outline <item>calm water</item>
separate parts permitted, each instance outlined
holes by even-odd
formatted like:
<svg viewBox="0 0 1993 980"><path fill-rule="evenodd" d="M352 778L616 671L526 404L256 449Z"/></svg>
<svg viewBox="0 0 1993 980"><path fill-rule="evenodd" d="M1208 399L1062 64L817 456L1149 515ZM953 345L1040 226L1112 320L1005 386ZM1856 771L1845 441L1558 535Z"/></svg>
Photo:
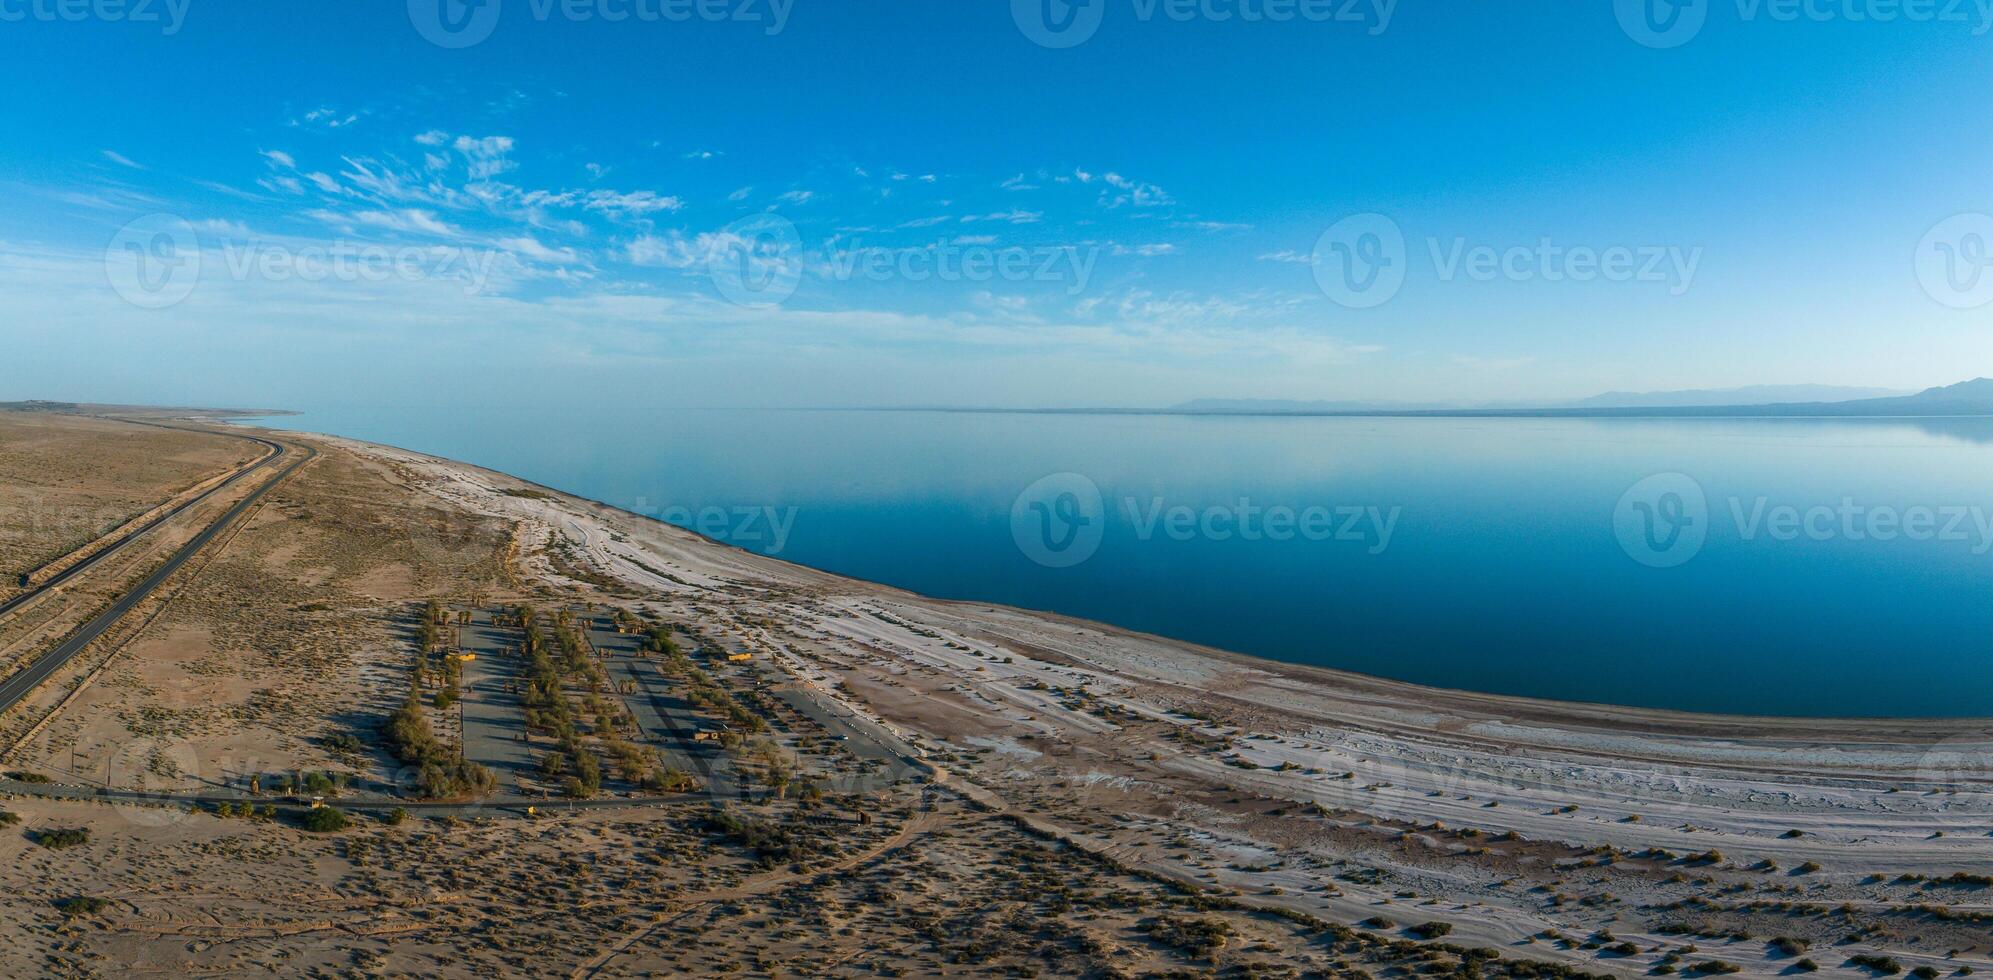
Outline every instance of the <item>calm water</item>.
<svg viewBox="0 0 1993 980"><path fill-rule="evenodd" d="M383 442L485 465L809 565L935 595L1048 609L1263 656L1458 688L1687 710L1799 715L1993 715L1993 422L1281 419L923 413L683 411L607 418L578 411L451 416L350 411L310 413L274 424Z"/></svg>

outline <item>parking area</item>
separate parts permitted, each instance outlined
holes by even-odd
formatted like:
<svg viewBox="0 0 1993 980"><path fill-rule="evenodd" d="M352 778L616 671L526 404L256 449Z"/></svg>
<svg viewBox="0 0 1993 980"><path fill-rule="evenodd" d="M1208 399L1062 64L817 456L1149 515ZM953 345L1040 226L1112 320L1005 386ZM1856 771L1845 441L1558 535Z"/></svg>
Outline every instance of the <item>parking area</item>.
<svg viewBox="0 0 1993 980"><path fill-rule="evenodd" d="M618 609L573 607L536 611L531 618L543 664L535 669L527 652L527 630L517 609L456 607L449 611L452 654L462 667L460 699L445 724L461 721L465 756L491 770L504 797L543 798L563 791L574 768L549 768L544 762L582 746L600 763L600 796L659 796L660 787L640 785L621 762L635 746L655 756L648 768L657 773L690 773L704 795L731 798L804 785L828 792L865 792L919 775L915 751L889 732L816 696L741 646L702 638L694 631L672 628L669 653L652 636L661 625ZM559 685L569 742L548 726L546 695L527 696L551 683ZM538 728L526 724L529 713L541 716Z"/></svg>

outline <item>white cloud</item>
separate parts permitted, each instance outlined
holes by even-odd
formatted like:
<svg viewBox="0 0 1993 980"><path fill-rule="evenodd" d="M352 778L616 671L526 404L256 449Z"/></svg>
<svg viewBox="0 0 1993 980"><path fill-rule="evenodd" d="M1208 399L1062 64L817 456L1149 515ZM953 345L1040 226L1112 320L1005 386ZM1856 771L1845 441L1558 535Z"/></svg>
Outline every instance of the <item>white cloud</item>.
<svg viewBox="0 0 1993 980"><path fill-rule="evenodd" d="M273 150L265 150L260 153L270 164L287 169L295 169L295 160L288 152Z"/></svg>
<svg viewBox="0 0 1993 980"><path fill-rule="evenodd" d="M1312 262L1312 256L1307 253L1301 253L1287 248L1273 252L1263 253L1256 258L1260 261L1266 261L1304 264Z"/></svg>
<svg viewBox="0 0 1993 980"><path fill-rule="evenodd" d="M113 150L105 149L100 151L103 157L112 162L128 168L143 170L147 168Z"/></svg>
<svg viewBox="0 0 1993 980"><path fill-rule="evenodd" d="M547 246L530 236L499 239L496 244L500 247L536 261L557 264L571 264L578 261L578 256L572 249L566 248L555 249Z"/></svg>
<svg viewBox="0 0 1993 980"><path fill-rule="evenodd" d="M1137 208L1163 206L1175 203L1173 198L1161 188L1155 185L1134 181L1110 171L1102 179L1108 184L1122 193L1116 194L1103 192L1101 202L1111 208L1131 204Z"/></svg>
<svg viewBox="0 0 1993 980"><path fill-rule="evenodd" d="M584 209L601 213L614 217L642 216L662 212L674 212L683 208L684 202L676 196L660 196L649 190L630 192L602 191L589 192L583 204Z"/></svg>
<svg viewBox="0 0 1993 980"><path fill-rule="evenodd" d="M433 212L421 209L365 210L344 214L318 209L305 212L306 216L314 218L328 224L341 226L362 225L406 233L426 234L442 237L460 237L462 232L438 218Z"/></svg>
<svg viewBox="0 0 1993 980"><path fill-rule="evenodd" d="M800 204L807 203L815 197L815 192L808 190L791 190L778 196L778 200L787 203Z"/></svg>
<svg viewBox="0 0 1993 980"><path fill-rule="evenodd" d="M1042 212L1035 212L1018 209L981 215L966 215L958 219L964 223L980 221L997 221L1015 224L1026 224L1039 222L1044 216Z"/></svg>
<svg viewBox="0 0 1993 980"><path fill-rule="evenodd" d="M752 186L744 186L729 194L727 200L731 202L737 202L744 201L752 192Z"/></svg>
<svg viewBox="0 0 1993 980"><path fill-rule="evenodd" d="M247 226L235 221L224 219L206 219L193 223L197 230L204 231L223 238L247 239L256 237Z"/></svg>
<svg viewBox="0 0 1993 980"><path fill-rule="evenodd" d="M330 129L344 128L358 121L360 114L343 112L330 107L322 107L306 112L301 118L292 120L290 124L294 127L305 125L318 125Z"/></svg>
<svg viewBox="0 0 1993 980"><path fill-rule="evenodd" d="M490 136L478 138L459 135L452 146L466 161L471 179L475 181L485 181L514 169L516 165L507 158L514 146L513 138L506 136Z"/></svg>

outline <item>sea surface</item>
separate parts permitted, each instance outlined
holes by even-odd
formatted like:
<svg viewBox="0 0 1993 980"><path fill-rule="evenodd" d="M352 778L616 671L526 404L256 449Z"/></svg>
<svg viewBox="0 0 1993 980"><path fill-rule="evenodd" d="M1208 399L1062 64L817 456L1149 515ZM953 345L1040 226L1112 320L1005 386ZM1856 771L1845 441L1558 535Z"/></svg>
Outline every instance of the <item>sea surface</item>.
<svg viewBox="0 0 1993 980"><path fill-rule="evenodd" d="M1295 418L933 412L680 410L627 416L575 409L446 414L372 410L322 410L266 422L385 443L487 466L811 566L938 596L1046 609L1265 657L1454 688L1691 711L1814 716L1993 716L1993 421Z"/></svg>

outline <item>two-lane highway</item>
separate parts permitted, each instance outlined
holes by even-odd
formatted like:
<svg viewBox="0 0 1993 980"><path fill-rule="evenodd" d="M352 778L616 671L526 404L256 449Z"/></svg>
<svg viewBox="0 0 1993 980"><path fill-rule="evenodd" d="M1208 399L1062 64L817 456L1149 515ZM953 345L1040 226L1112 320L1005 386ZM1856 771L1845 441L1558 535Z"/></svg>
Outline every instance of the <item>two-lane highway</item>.
<svg viewBox="0 0 1993 980"><path fill-rule="evenodd" d="M246 435L242 437L268 447L272 452L263 459L240 470L212 488L172 508L99 549L75 565L55 575L40 585L0 603L0 619L58 588L64 583L96 566L136 540L181 514L252 474L276 463L285 456L285 447L273 441ZM172 426L156 426L163 428L179 428Z"/></svg>
<svg viewBox="0 0 1993 980"><path fill-rule="evenodd" d="M74 634L31 664L0 682L0 714L9 710L139 604L155 592L170 577L206 546L261 501L267 494L316 457L316 451L306 447L305 454L236 504L218 520L204 529L134 588ZM290 455L284 446L279 447L279 458ZM255 469L238 475L237 480Z"/></svg>

